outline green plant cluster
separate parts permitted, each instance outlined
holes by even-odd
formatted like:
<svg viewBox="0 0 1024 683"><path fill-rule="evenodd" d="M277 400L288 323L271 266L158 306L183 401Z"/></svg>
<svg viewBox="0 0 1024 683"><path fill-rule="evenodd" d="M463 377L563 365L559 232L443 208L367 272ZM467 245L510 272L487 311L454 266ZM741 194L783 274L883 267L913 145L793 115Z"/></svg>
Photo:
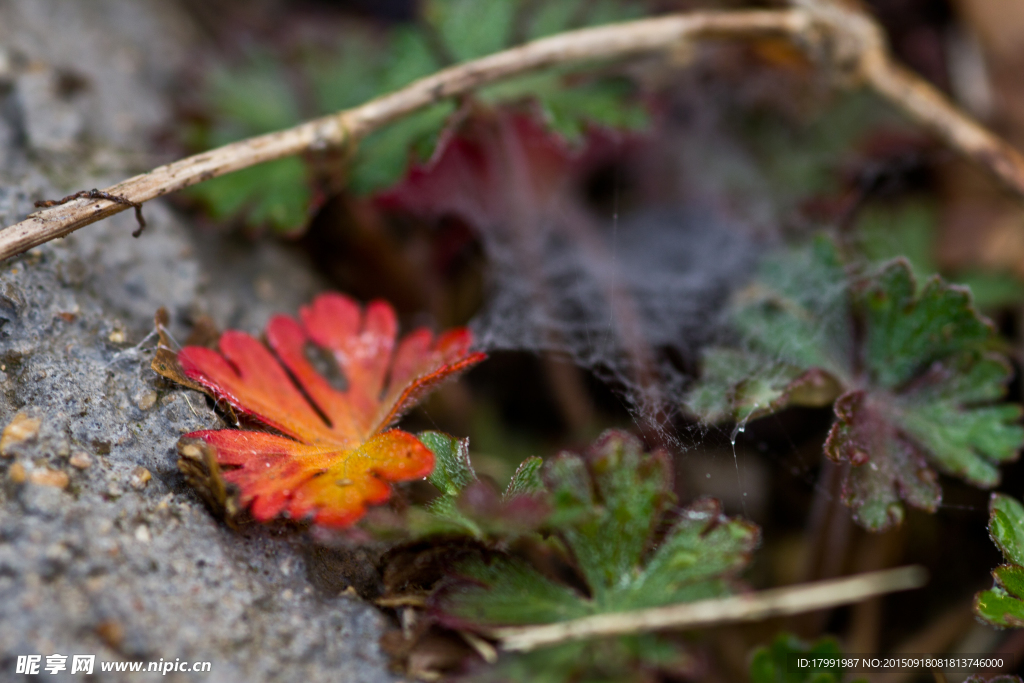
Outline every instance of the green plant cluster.
<svg viewBox="0 0 1024 683"><path fill-rule="evenodd" d="M745 568L760 539L759 529L749 522L725 517L717 501L704 498L679 511L673 507L671 468L664 453L645 454L639 441L627 433L612 431L599 438L584 455L564 453L542 464L534 458L521 465L502 499L505 504L541 497L547 508L538 541L576 575L578 583L555 580L525 559L501 550L462 561L450 571L455 578L435 592L431 608L439 622L450 627L487 634L496 626L545 624L594 615L615 613L726 596L736 589L735 577ZM504 657L496 673L488 672L489 680L571 680L585 674L588 680L621 680L632 668L684 668L692 663L678 643L652 634L562 644L527 654ZM478 483L460 441L431 433L423 439L437 456L437 469L430 480L442 493L427 509L480 539L508 531L491 523L488 534L483 534L482 515L460 501Z"/></svg>
<svg viewBox="0 0 1024 683"><path fill-rule="evenodd" d="M729 315L738 343L709 349L704 354L702 377L685 398L686 409L707 422L734 420L741 423L792 405L833 405L836 419L824 447L827 457L850 466L843 485L843 500L853 509L856 520L868 529L883 530L899 523L904 515L902 502L933 512L942 500L936 472L955 476L979 487L993 487L999 482L999 465L1015 458L1024 441L1019 405L1000 403L1013 372L1007 357L998 351L997 336L990 322L977 312L968 289L945 283L936 275L919 286L908 262L900 258L867 268L844 260L833 241L822 237L808 246L789 250L766 260L751 285L739 295Z"/></svg>

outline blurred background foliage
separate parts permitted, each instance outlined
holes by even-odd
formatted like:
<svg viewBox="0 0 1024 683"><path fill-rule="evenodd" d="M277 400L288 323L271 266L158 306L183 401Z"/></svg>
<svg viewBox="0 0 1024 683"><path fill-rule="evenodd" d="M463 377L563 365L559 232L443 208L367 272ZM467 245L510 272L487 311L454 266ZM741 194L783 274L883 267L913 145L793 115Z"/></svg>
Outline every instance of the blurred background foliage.
<svg viewBox="0 0 1024 683"><path fill-rule="evenodd" d="M654 207L706 206L715 219L740 225L744 242L755 252L804 242L825 229L850 262L866 268L903 255L920 281L932 273L968 286L999 334L999 346L1019 373L1024 347L1024 207L979 170L927 136L870 94L845 90L784 42L696 46L670 55L547 71L492 86L459 101L436 105L369 136L354 149L274 162L199 185L180 201L208 229L231 230L239 241L283 240L330 285L364 299L384 297L396 304L406 324L460 325L476 319L499 283L490 275L497 260L490 215L464 210L469 200L455 192L429 211L410 199L408 178L434 170L448 186L479 195L480 186L436 164L447 150L476 150L487 157L481 169L516 165L480 141L512 116L526 116L547 133L514 138L525 149L548 149L524 167L541 185L557 186L562 199L555 217L584 227L559 235L584 248L593 234L617 248L639 234L618 220ZM410 427L468 435L478 475L504 484L522 459L584 444L608 426L633 427L652 446L668 447L676 464L675 493L684 504L703 494L721 498L728 514L746 516L762 526L765 541L745 577L754 587L769 587L918 561L932 570L930 589L833 611L703 633L689 667L708 681L750 680L751 653L785 631L810 641L834 633L846 652L1024 652L1024 637L979 625L970 614L973 594L992 586L988 571L1001 560L985 534L987 492L942 476L943 502L934 516L910 509L901 527L876 535L858 529L840 500L841 472L820 453L833 416L829 408L793 407L739 430L709 427L673 413L663 430L650 430L599 369L566 362L566 355L525 349L496 352L460 385L446 387L410 418ZM175 153L194 152L362 103L443 67L561 30L674 11L738 8L739 2L686 0L329 0L184 1L209 35L208 48L182 78L178 108L183 126L163 141ZM898 57L1020 148L1024 146L1024 10L1023 0L869 0ZM524 208L553 221L546 194L499 182L484 186L492 206ZM651 343L687 377L697 376L700 345ZM1019 497L1024 465L1009 464L1001 488ZM755 680L773 680L766 651L762 649ZM531 277L529 257L515 256L523 278ZM736 266L732 276L739 290L751 274ZM931 681L923 672L884 680ZM1013 380L1009 400L1021 401L1021 382ZM712 328L718 320L707 312L698 322Z"/></svg>
<svg viewBox="0 0 1024 683"><path fill-rule="evenodd" d="M616 0L533 3L526 0L429 0L423 3L414 22L387 25L351 27L335 46L299 46L291 59L269 46L250 45L233 65L217 68L206 81L202 96L208 118L186 132L188 143L198 150L289 127L309 118L355 106L452 65L564 30L636 18L644 13L641 5ZM573 141L579 141L587 124L638 130L648 122L645 111L631 94L630 83L622 78L602 77L583 70L550 69L487 87L475 95L481 102L495 105L533 102L551 128ZM267 164L260 172L235 174L203 183L192 192L217 219L239 218L254 226L267 226L285 233L303 230L310 218L314 169L291 159ZM348 189L362 195L398 182L411 162L426 160L435 148L440 132L456 108L448 101L424 109L366 137L343 170L332 169Z"/></svg>

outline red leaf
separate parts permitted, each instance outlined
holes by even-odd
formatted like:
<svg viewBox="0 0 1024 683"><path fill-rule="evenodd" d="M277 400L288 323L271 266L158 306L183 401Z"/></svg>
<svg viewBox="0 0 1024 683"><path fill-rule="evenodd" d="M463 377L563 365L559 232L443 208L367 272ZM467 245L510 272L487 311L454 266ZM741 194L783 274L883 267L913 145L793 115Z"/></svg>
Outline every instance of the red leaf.
<svg viewBox="0 0 1024 683"><path fill-rule="evenodd" d="M177 356L184 374L205 387L219 400L281 433L229 430L192 432L182 440L201 439L215 449L224 480L238 487L241 507L248 507L255 520L266 521L285 513L293 519L311 518L324 527L346 527L364 515L366 505L383 503L391 496L388 483L425 477L433 468L433 454L411 434L389 427L435 385L485 358L483 353L470 353L471 333L463 327L436 337L426 329L415 330L396 343L397 321L392 307L378 300L363 308L348 297L333 293L321 295L300 311L300 322L286 316L275 316L268 325L266 335L270 349L246 334L231 330L220 336L220 353L201 347L185 347ZM315 370L305 353L309 343L330 352L345 378L345 390L337 389Z"/></svg>

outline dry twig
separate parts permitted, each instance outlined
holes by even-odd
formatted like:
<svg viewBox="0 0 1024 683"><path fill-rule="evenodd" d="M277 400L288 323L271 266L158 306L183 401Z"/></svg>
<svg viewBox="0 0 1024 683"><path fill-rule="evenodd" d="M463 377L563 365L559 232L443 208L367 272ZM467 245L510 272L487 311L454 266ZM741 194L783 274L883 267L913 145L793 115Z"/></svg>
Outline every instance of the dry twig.
<svg viewBox="0 0 1024 683"><path fill-rule="evenodd" d="M488 84L554 65L598 59L611 59L669 50L686 41L716 38L786 37L816 53L823 53L855 81L871 87L952 146L987 167L1009 187L1024 196L1024 156L962 112L918 76L891 62L879 25L861 11L826 0L794 0L798 7L783 10L687 13L562 33L446 69L356 107L285 130L247 139L180 160L117 184L102 191L136 205L221 175L280 158L347 145L401 117L443 99L458 96ZM82 198L34 213L25 220L0 231L0 261L127 209L126 203L97 198Z"/></svg>
<svg viewBox="0 0 1024 683"><path fill-rule="evenodd" d="M870 597L922 587L927 579L927 572L916 565L831 580L767 590L755 593L620 613L604 614L538 626L495 628L487 634L497 639L503 650L526 651L563 642L596 637L628 634L668 629L689 629L796 614L855 603Z"/></svg>

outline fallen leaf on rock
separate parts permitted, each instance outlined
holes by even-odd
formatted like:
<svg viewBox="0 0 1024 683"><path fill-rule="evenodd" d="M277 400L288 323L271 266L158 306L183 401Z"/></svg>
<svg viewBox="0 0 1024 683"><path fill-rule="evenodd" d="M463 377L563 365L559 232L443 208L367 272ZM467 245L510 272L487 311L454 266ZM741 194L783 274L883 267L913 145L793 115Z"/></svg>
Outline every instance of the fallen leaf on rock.
<svg viewBox="0 0 1024 683"><path fill-rule="evenodd" d="M284 515L295 520L308 519L323 527L345 528L363 516L366 506L384 502L391 495L388 483L427 477L434 465L433 453L412 434L389 427L438 383L483 360L484 354L470 352L471 333L462 327L436 337L426 329L415 330L396 343L397 321L391 305L377 300L364 307L341 294L327 293L301 310L299 322L287 316L274 316L265 331L269 348L245 333L229 330L220 337L219 352L204 347L185 347L175 359L184 377L268 430L206 430L189 433L179 441L179 465L191 483L225 502L237 496L237 509L247 509L258 522ZM343 378L333 383L313 366L320 353L331 356Z"/></svg>
<svg viewBox="0 0 1024 683"><path fill-rule="evenodd" d="M160 375L174 382L195 390L212 395L204 385L194 381L185 374L178 360L175 350L176 346L167 331L169 323L169 315L166 309L162 307L156 311L154 322L159 341L151 363L151 368Z"/></svg>

